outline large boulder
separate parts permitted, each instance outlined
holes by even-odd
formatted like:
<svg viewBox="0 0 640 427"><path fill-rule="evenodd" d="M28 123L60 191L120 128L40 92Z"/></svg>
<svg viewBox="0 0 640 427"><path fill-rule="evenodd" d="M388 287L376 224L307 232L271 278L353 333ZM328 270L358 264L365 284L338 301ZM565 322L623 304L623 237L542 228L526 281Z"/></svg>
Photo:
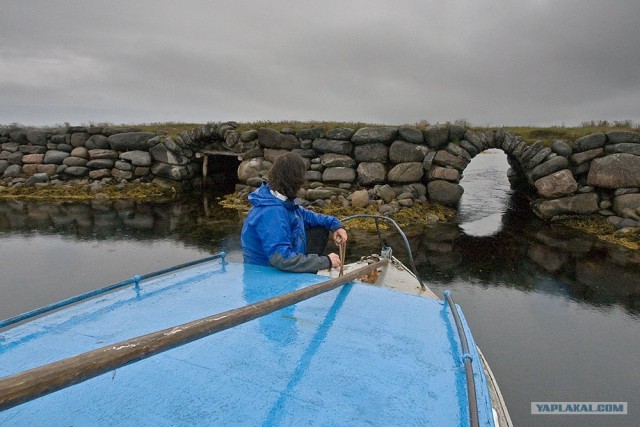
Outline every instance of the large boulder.
<svg viewBox="0 0 640 427"><path fill-rule="evenodd" d="M619 143L617 144L607 145L603 151L608 154L615 153L626 153L635 155L640 156L640 143Z"/></svg>
<svg viewBox="0 0 640 427"><path fill-rule="evenodd" d="M5 171L9 166L9 162L5 160L0 160L0 174L3 174Z"/></svg>
<svg viewBox="0 0 640 427"><path fill-rule="evenodd" d="M463 194L464 190L460 185L441 180L436 180L428 182L427 186L430 202L437 203L446 206L453 207L457 206Z"/></svg>
<svg viewBox="0 0 640 427"><path fill-rule="evenodd" d="M321 200L329 199L336 194L329 189L321 188L314 189L310 189L306 191L305 198L310 201Z"/></svg>
<svg viewBox="0 0 640 427"><path fill-rule="evenodd" d="M407 162L395 165L388 173L388 181L392 183L408 183L417 182L421 181L424 173L422 162Z"/></svg>
<svg viewBox="0 0 640 427"><path fill-rule="evenodd" d="M129 161L132 165L137 166L150 166L152 161L151 155L149 152L140 150L135 150L122 153L119 156L120 159Z"/></svg>
<svg viewBox="0 0 640 427"><path fill-rule="evenodd" d="M64 159L63 164L69 167L75 166L79 166L84 167L87 165L88 161L87 159L73 156L71 156Z"/></svg>
<svg viewBox="0 0 640 427"><path fill-rule="evenodd" d="M463 158L452 154L445 150L437 151L433 160L433 164L434 163L441 166L449 166L457 169L462 172L465 169L469 162Z"/></svg>
<svg viewBox="0 0 640 427"><path fill-rule="evenodd" d="M445 151L449 152L451 154L461 157L467 161L468 162L470 162L472 158L471 153L465 149L460 145L451 143L449 143L444 147ZM473 145L467 142L472 148L476 148Z"/></svg>
<svg viewBox="0 0 640 427"><path fill-rule="evenodd" d="M306 140L311 140L322 137L324 133L323 129L320 127L314 127L316 128L312 128L300 130L296 132L296 135L299 140L308 139Z"/></svg>
<svg viewBox="0 0 640 427"><path fill-rule="evenodd" d="M374 187L375 193L382 201L386 203L390 203L396 196L396 192L390 185L387 184L383 185Z"/></svg>
<svg viewBox="0 0 640 427"><path fill-rule="evenodd" d="M425 140L422 131L414 128L406 127L401 127L399 130L399 136L404 140L416 144L424 144Z"/></svg>
<svg viewBox="0 0 640 427"><path fill-rule="evenodd" d="M9 137L11 140L20 144L24 144L28 143L27 134L27 130L23 128L11 128L13 129L9 129L8 134L9 132Z"/></svg>
<svg viewBox="0 0 640 427"><path fill-rule="evenodd" d="M321 165L326 168L335 167L346 167L351 168L355 167L356 163L352 157L345 155L333 153L326 153L321 158Z"/></svg>
<svg viewBox="0 0 640 427"><path fill-rule="evenodd" d="M312 142L312 148L316 151L320 153L328 153L347 154L351 154L353 147L352 143L348 141L336 140L331 140L327 139L317 138Z"/></svg>
<svg viewBox="0 0 640 427"><path fill-rule="evenodd" d="M424 132L424 137L426 144L430 147L435 150L439 149L445 145L449 139L449 128L445 126L441 125L436 125L434 126L429 126Z"/></svg>
<svg viewBox="0 0 640 427"><path fill-rule="evenodd" d="M379 162L386 163L388 160L389 148L387 145L380 143L370 143L372 144L367 144L356 146L354 150L354 156L357 162Z"/></svg>
<svg viewBox="0 0 640 427"><path fill-rule="evenodd" d="M46 173L35 173L25 181L25 184L29 186L34 185L38 183L45 183L49 181L49 175Z"/></svg>
<svg viewBox="0 0 640 427"><path fill-rule="evenodd" d="M355 132L351 139L354 144L359 145L378 142L388 144L395 140L398 134L398 128L394 127L364 127Z"/></svg>
<svg viewBox="0 0 640 427"><path fill-rule="evenodd" d="M372 186L372 185L384 183L386 179L386 168L384 164L379 162L363 162L358 165L357 170L357 175L358 183L362 186Z"/></svg>
<svg viewBox="0 0 640 427"><path fill-rule="evenodd" d="M613 209L619 216L624 217L628 216L627 212L637 212L637 209L640 208L640 193L633 193L631 194L626 194L615 197L613 203Z"/></svg>
<svg viewBox="0 0 640 427"><path fill-rule="evenodd" d="M243 142L249 142L254 141L258 139L259 135L257 130L247 130L249 131L245 131L240 134L240 140Z"/></svg>
<svg viewBox="0 0 640 427"><path fill-rule="evenodd" d="M552 151L560 156L568 158L572 153L572 148L565 141L561 140L554 140L551 147Z"/></svg>
<svg viewBox="0 0 640 427"><path fill-rule="evenodd" d="M290 150L280 149L273 149L265 148L263 152L264 158L268 161L272 163L273 163L280 157L290 152L288 151ZM303 158L303 160L309 161L309 159Z"/></svg>
<svg viewBox="0 0 640 427"><path fill-rule="evenodd" d="M433 166L429 173L429 180L444 180L458 183L460 179L460 173L457 169L451 168L445 168L437 166Z"/></svg>
<svg viewBox="0 0 640 427"><path fill-rule="evenodd" d="M351 183L355 181L356 177L356 173L355 169L351 168L343 167L331 167L324 170L322 174L322 181L332 183Z"/></svg>
<svg viewBox="0 0 640 427"><path fill-rule="evenodd" d="M533 143L526 148L522 154L519 159L523 165L526 163L532 158L540 151L545 147L543 141L538 140Z"/></svg>
<svg viewBox="0 0 640 427"><path fill-rule="evenodd" d="M430 152L426 154L424 159L423 162L423 166L424 170L428 172L431 168L433 164L433 161L435 157L436 153L435 151L430 151Z"/></svg>
<svg viewBox="0 0 640 427"><path fill-rule="evenodd" d="M22 162L25 164L42 164L44 159L44 154L27 154L29 155L24 155L22 158Z"/></svg>
<svg viewBox="0 0 640 427"><path fill-rule="evenodd" d="M571 162L576 165L580 165L590 161L597 157L603 154L604 150L602 147L594 149L576 153L570 156Z"/></svg>
<svg viewBox="0 0 640 427"><path fill-rule="evenodd" d="M29 130L26 134L26 138L31 144L41 146L45 146L47 143L47 132L42 130Z"/></svg>
<svg viewBox="0 0 640 427"><path fill-rule="evenodd" d="M14 178L19 176L22 172L22 167L19 165L13 164L9 164L11 165L7 166L3 173L3 177L8 178Z"/></svg>
<svg viewBox="0 0 640 427"><path fill-rule="evenodd" d="M44 154L48 151L46 147L42 146L26 145L20 145L19 148L20 153L27 154Z"/></svg>
<svg viewBox="0 0 640 427"><path fill-rule="evenodd" d="M467 130L463 125L458 124L454 123L449 126L448 133L448 139L451 141L460 141L465 138L464 137Z"/></svg>
<svg viewBox="0 0 640 427"><path fill-rule="evenodd" d="M640 156L636 156L631 154L620 153L594 159L591 163L587 179L587 184L591 186L607 188L625 188L640 187Z"/></svg>
<svg viewBox="0 0 640 427"><path fill-rule="evenodd" d="M284 149L289 150L300 147L300 143L296 136L291 134L284 134L273 129L264 127L258 129L258 139L260 146L265 148Z"/></svg>
<svg viewBox="0 0 640 427"><path fill-rule="evenodd" d="M22 160L23 156L23 152L16 152L12 153L9 153L8 156L2 158L7 160L10 164L16 164L21 166L23 164Z"/></svg>
<svg viewBox="0 0 640 427"><path fill-rule="evenodd" d="M605 133L594 133L577 139L570 144L574 152L581 152L604 147L607 139Z"/></svg>
<svg viewBox="0 0 640 427"><path fill-rule="evenodd" d="M88 151L89 158L92 160L103 159L117 159L119 158L119 154L117 151L108 149L93 149Z"/></svg>
<svg viewBox="0 0 640 427"><path fill-rule="evenodd" d="M635 132L627 131L611 131L606 133L607 140L607 144L633 143L640 143L640 134Z"/></svg>
<svg viewBox="0 0 640 427"><path fill-rule="evenodd" d="M76 177L80 177L85 175L89 172L89 168L80 166L70 166L65 169L64 173L68 175Z"/></svg>
<svg viewBox="0 0 640 427"><path fill-rule="evenodd" d="M466 130L464 136L464 140L469 142L477 149L479 153L489 148L489 144L485 133L478 131Z"/></svg>
<svg viewBox="0 0 640 427"><path fill-rule="evenodd" d="M97 149L108 149L112 147L107 136L97 134L99 135L92 135L84 144L84 148L85 146L88 150ZM115 145L117 147L123 147L126 145L122 142L118 141ZM140 143L141 149L148 149L146 142L144 144Z"/></svg>
<svg viewBox="0 0 640 427"><path fill-rule="evenodd" d="M315 182L322 181L322 174L320 171L308 170L305 175L305 180L311 182Z"/></svg>
<svg viewBox="0 0 640 427"><path fill-rule="evenodd" d="M109 169L113 167L115 163L115 159L101 158L103 159L99 159L91 160L86 163L86 167L93 169Z"/></svg>
<svg viewBox="0 0 640 427"><path fill-rule="evenodd" d="M261 177L261 171L265 168L263 167L264 159L262 158L254 158L242 161L239 166L237 172L238 178L241 182L245 182L251 178Z"/></svg>
<svg viewBox="0 0 640 427"><path fill-rule="evenodd" d="M543 177L567 168L569 167L569 162L567 158L562 156L557 156L542 163L537 166L530 172L530 176L533 181L535 181Z"/></svg>
<svg viewBox="0 0 640 427"><path fill-rule="evenodd" d="M335 140L339 140L350 141L355 132L353 129L347 128L337 128L328 131L324 134L327 138Z"/></svg>
<svg viewBox="0 0 640 427"><path fill-rule="evenodd" d="M189 158L183 155L174 152L170 150L163 143L159 143L149 149L149 152L153 160L164 163L172 165L181 166L185 165L189 162Z"/></svg>
<svg viewBox="0 0 640 427"><path fill-rule="evenodd" d="M124 171L116 168L112 168L114 169L111 169L111 176L119 181L124 180L129 180L133 178L133 172L131 171Z"/></svg>
<svg viewBox="0 0 640 427"><path fill-rule="evenodd" d="M465 140L463 140L459 142L459 146L465 150L469 154L471 158L475 157L479 152L475 146L469 142ZM454 144L448 144L451 145L456 145Z"/></svg>
<svg viewBox="0 0 640 427"><path fill-rule="evenodd" d="M0 145L1 150L11 152L17 152L20 146L17 142L5 142L1 144Z"/></svg>
<svg viewBox="0 0 640 427"><path fill-rule="evenodd" d="M586 193L550 200L537 200L532 203L533 212L542 219L550 219L556 216L564 214L592 214L599 210L597 193Z"/></svg>
<svg viewBox="0 0 640 427"><path fill-rule="evenodd" d="M428 146L415 144L410 142L406 142L401 140L397 140L390 145L389 152L389 159L394 163L417 162L422 162L427 152L430 150Z"/></svg>
<svg viewBox="0 0 640 427"><path fill-rule="evenodd" d="M527 170L531 170L537 166L547 158L552 152L551 148L546 147L544 148L543 148L535 154L532 158L527 161L525 165L524 165Z"/></svg>
<svg viewBox="0 0 640 427"><path fill-rule="evenodd" d="M569 169L565 169L541 178L535 181L535 186L538 191L538 194L547 199L558 198L563 197L576 192L578 188L578 185Z"/></svg>
<svg viewBox="0 0 640 427"><path fill-rule="evenodd" d="M64 159L70 156L70 153L65 152L56 150L50 150L45 153L43 161L46 164L62 164Z"/></svg>
<svg viewBox="0 0 640 427"><path fill-rule="evenodd" d="M363 189L364 190L359 190L352 193L350 199L351 197L351 203L354 208L364 208L370 204L370 200L369 196L368 191Z"/></svg>
<svg viewBox="0 0 640 427"><path fill-rule="evenodd" d="M71 134L70 143L71 146L75 148L85 146L85 144L89 137L88 133L81 132L83 133L75 133Z"/></svg>
<svg viewBox="0 0 640 427"><path fill-rule="evenodd" d="M70 154L71 156L80 158L85 159L89 159L89 153L87 148L83 147L77 147L72 150Z"/></svg>
<svg viewBox="0 0 640 427"><path fill-rule="evenodd" d="M118 151L141 150L148 150L150 146L149 140L154 138L155 134L150 132L127 132L125 133L119 133L108 137L107 140L111 148ZM93 135L90 139L94 139Z"/></svg>

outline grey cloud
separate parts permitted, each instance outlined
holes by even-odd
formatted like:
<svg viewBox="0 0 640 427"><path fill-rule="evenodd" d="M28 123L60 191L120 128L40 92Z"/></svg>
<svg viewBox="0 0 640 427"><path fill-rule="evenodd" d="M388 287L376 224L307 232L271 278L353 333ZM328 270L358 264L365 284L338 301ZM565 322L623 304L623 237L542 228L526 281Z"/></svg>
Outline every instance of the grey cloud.
<svg viewBox="0 0 640 427"><path fill-rule="evenodd" d="M0 124L13 121L45 124L55 121L149 121L266 120L271 119L368 121L382 123L411 123L424 119L434 122L464 118L476 124L574 124L593 119L629 119L640 122L640 81L634 76L640 64L640 4L635 0L610 2L541 0L521 2L479 0L475 2L369 1L308 3L282 0L270 2L193 1L179 2L121 2L47 1L9 2L0 15L0 94L5 104L0 109Z"/></svg>

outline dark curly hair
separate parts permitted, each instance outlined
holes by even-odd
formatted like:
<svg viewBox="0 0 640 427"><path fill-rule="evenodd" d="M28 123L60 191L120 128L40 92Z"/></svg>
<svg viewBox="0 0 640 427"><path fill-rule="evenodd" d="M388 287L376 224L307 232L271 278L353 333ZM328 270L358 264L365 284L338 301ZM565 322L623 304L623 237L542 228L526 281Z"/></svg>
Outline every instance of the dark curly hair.
<svg viewBox="0 0 640 427"><path fill-rule="evenodd" d="M271 189L280 193L291 199L295 199L298 192L304 183L306 172L306 166L301 156L295 153L289 152L277 158L268 173L267 178Z"/></svg>

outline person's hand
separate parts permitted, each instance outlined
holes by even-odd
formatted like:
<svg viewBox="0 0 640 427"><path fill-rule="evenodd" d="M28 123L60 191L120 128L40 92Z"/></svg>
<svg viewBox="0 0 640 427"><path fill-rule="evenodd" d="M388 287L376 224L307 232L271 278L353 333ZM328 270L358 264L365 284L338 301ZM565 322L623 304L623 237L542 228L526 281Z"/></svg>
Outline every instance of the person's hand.
<svg viewBox="0 0 640 427"><path fill-rule="evenodd" d="M338 245L342 243L346 243L346 242L348 238L346 230L343 228L338 228L333 234L333 238L336 245Z"/></svg>
<svg viewBox="0 0 640 427"><path fill-rule="evenodd" d="M341 265L341 263L339 255L335 253L329 253L328 256L331 262L331 268L339 268Z"/></svg>

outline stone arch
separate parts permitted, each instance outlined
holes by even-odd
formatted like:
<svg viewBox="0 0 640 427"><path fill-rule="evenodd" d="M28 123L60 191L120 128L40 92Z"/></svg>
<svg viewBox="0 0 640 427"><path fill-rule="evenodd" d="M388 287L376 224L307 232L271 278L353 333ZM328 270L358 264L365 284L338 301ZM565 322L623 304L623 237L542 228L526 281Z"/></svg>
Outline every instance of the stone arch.
<svg viewBox="0 0 640 427"><path fill-rule="evenodd" d="M519 136L501 129L497 131L475 131L467 130L456 138L450 138L425 156L424 165L430 201L453 207L457 206L464 191L460 184L464 171L474 157L486 150L494 148L502 150L507 156L510 168L507 172L507 176L513 188L530 192L536 191L531 177L527 175L527 170L538 165L551 154L551 150L535 144L529 145Z"/></svg>

